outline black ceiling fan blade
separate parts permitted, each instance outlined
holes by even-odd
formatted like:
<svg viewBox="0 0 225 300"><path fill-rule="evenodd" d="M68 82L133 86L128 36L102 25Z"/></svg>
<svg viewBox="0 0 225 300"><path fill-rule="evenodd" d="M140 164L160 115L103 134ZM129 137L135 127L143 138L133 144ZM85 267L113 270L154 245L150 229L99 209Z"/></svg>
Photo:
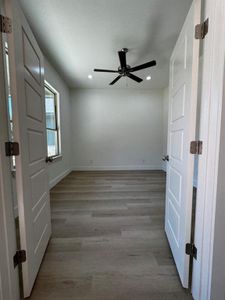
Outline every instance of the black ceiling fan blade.
<svg viewBox="0 0 225 300"><path fill-rule="evenodd" d="M128 73L127 72L127 76L133 80L139 83L143 81L144 80L132 74Z"/></svg>
<svg viewBox="0 0 225 300"><path fill-rule="evenodd" d="M113 80L110 84L111 85L113 85L123 76L119 75L118 77Z"/></svg>
<svg viewBox="0 0 225 300"><path fill-rule="evenodd" d="M140 70L155 66L156 65L156 61L154 60L152 61L147 63L134 67L130 69L129 68L129 72L139 71Z"/></svg>
<svg viewBox="0 0 225 300"><path fill-rule="evenodd" d="M127 67L126 58L126 52L124 51L119 51L118 53L120 61L121 68L123 69Z"/></svg>
<svg viewBox="0 0 225 300"><path fill-rule="evenodd" d="M103 72L114 73L118 73L118 71L114 70L100 69L94 69L94 72Z"/></svg>

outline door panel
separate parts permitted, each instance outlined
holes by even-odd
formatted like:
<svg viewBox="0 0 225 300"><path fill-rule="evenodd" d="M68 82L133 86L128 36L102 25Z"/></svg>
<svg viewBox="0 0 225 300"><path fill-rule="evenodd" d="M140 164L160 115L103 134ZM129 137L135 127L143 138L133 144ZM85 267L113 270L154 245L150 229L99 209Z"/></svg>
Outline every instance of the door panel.
<svg viewBox="0 0 225 300"><path fill-rule="evenodd" d="M15 120L15 138L20 142L20 154L16 159L16 171L18 202L21 248L27 251L27 261L22 265L24 296L28 297L30 294L51 234L50 210L47 168L45 160L47 155L45 114L44 87L44 76L43 55L16 0L7 1L7 9L13 20L13 33L9 41L9 53L12 63L11 67L12 87L12 93L15 104L14 110Z"/></svg>
<svg viewBox="0 0 225 300"><path fill-rule="evenodd" d="M27 116L35 121L42 122L43 120L43 114L42 107L41 102L42 104L42 98L40 94L27 82L25 82L25 93Z"/></svg>
<svg viewBox="0 0 225 300"><path fill-rule="evenodd" d="M174 122L184 117L185 107L185 85L181 86L180 88L174 96L172 100L172 120L170 121Z"/></svg>
<svg viewBox="0 0 225 300"><path fill-rule="evenodd" d="M193 185L192 187L193 177L194 156L190 154L189 148L191 140L195 140L195 128L197 100L197 89L194 81L197 80L199 53L199 42L194 39L194 31L196 14L200 15L200 11L196 11L196 4L199 0L193 2L182 29L171 57L170 66L170 86L169 109L168 142L168 152L170 158L167 169L166 206L165 229L178 271L183 287L188 288L189 282L189 257L185 253L185 245L190 242L191 230L192 199Z"/></svg>

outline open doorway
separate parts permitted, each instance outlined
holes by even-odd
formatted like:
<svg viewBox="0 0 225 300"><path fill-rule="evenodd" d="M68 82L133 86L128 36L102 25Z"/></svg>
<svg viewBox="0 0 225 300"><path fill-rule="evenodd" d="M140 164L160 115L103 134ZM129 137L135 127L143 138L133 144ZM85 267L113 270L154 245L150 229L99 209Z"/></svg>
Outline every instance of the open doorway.
<svg viewBox="0 0 225 300"><path fill-rule="evenodd" d="M121 247L134 240L143 243L146 239L167 243L162 229L163 221L163 205L165 181L163 172L147 169L154 166L146 165L143 157L141 171L131 171L138 165L132 165L128 159L132 154L132 148L128 155L124 153L122 159L127 162L130 171L114 172L73 173L52 190L52 214L53 236L36 284L33 297L41 297L39 293L43 293L46 298L51 286L53 290L57 285L62 284L59 293L66 293L66 286L72 287L74 294L81 285L81 297L93 297L87 294L92 284L96 284L96 289L89 291L101 295L101 288L105 285L107 294L114 294L110 289L118 283L116 278L118 273L107 273L105 284L102 278L105 265L115 267L118 262L125 273L119 272L123 279L129 272L129 264L143 268L133 273L131 277L125 278L125 286L128 291L131 284L139 278L141 287L142 276L147 266L146 283L138 296L142 296L150 292L147 283L155 276L163 281L159 274L161 270L166 273L168 262L169 268L174 269L168 245L159 249L152 244L153 252L148 254L133 244L134 248L123 257L124 251L120 252L117 260L108 249L110 245L121 241ZM29 296L36 278L51 232L49 200L48 195L49 190L47 173L51 155L46 155L47 147L44 101L44 94L43 55L21 11L12 7L13 15L16 20L18 34L13 36L13 43L20 45L21 53L17 54L15 49L11 49L15 62L14 68L19 64L23 71L19 70L14 79L17 89L11 92L15 96L17 118L16 123L22 125L17 127L15 135L24 142L22 151L27 155L16 159L17 175L17 192L22 225L20 229L22 242L22 247L28 247L28 260L23 266L23 279L25 287L25 296ZM99 119L103 109L99 94L93 100L94 91L73 91L72 97L80 97L79 101L71 104L71 112L75 112L72 118L77 129L83 129L82 136L78 136L78 141L82 141L88 137L88 141L93 141L93 136L86 134L98 125L99 120L106 122L110 119L109 129L113 127L112 118ZM151 113L150 101L143 100L143 107L138 106L135 101L140 95L144 97L150 92L133 90L127 97L133 100L131 106L124 102L114 121L127 120L131 137L139 125L135 124L133 133L131 130L134 120L129 121L126 115L127 111L134 116L147 119ZM55 266L65 259L76 270L76 255L78 260L82 260L86 247L95 248L96 257L92 256L94 249L83 261L84 272L73 280L70 276L74 272L68 267L63 278L57 277L53 283L52 278L56 272ZM183 296L191 299L189 294L183 290L173 270L172 282L162 294L160 285L153 293L155 297L178 296ZM95 169L94 163L97 157L104 158L105 154L110 152L115 144L111 143L111 148L107 147L94 158L89 158L80 169L87 170ZM86 146L80 152L78 156L87 159L87 150L94 149ZM101 91L102 99L110 94L116 99L115 92L107 91ZM48 127L49 131L54 131L55 140L60 139L57 135L57 121L52 129ZM87 116L90 121L96 111L96 122L85 124L81 122L87 121ZM121 292L115 289L115 293L124 299L126 292L121 287ZM175 112L175 118L180 119L180 114L179 105ZM76 155L81 143L77 143L77 148L70 147ZM104 113L111 113L113 107L107 106ZM106 246L106 250L101 258L101 246ZM141 139L136 151L141 148L144 139ZM173 186L176 194L177 181L173 180ZM151 116L151 121L156 119L155 110ZM43 286L47 276L50 278L47 285ZM194 34L194 23L192 18L191 29ZM91 264L94 260L99 261L97 266ZM110 209L103 210L106 205L111 205ZM124 131L117 130L117 137ZM63 176L59 175L56 181L60 181ZM154 100L160 96L153 93ZM60 148L57 141L54 149ZM185 285L182 280L184 287L189 286L186 279ZM88 110L83 109L84 102ZM91 259L88 266L85 262ZM123 121L123 129L127 124ZM133 230L136 225L140 229ZM164 276L172 276L170 272ZM191 45L186 41L186 47ZM119 236L121 240L113 239ZM53 292L52 297L58 297ZM57 86L49 82L58 90ZM23 185L23 192L19 189ZM24 107L24 98L27 102ZM115 161L119 158L114 155ZM150 273L151 267L154 276ZM74 133L70 131L71 138ZM122 134L121 139L126 140ZM157 152L157 148L151 150ZM31 206L29 199L33 201ZM113 236L107 236L107 232ZM163 263L163 257L167 262ZM62 269L66 267L62 263ZM88 101L89 96L93 99ZM136 146L138 139L136 135ZM107 198L108 193L112 195ZM140 200L136 202L135 197ZM126 266L122 264L123 259Z"/></svg>

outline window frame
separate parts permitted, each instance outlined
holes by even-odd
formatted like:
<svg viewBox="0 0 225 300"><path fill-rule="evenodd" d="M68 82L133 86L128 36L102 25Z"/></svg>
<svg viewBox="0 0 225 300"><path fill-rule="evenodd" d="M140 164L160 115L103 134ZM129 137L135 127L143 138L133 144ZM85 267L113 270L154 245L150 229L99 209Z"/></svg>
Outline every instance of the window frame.
<svg viewBox="0 0 225 300"><path fill-rule="evenodd" d="M5 57L4 61L5 65L5 83L7 95L7 111L8 131L8 137L10 142L13 142L14 140L14 127L13 108L13 102L11 90L11 82L10 69L10 65L9 50L8 43L6 40L4 43L4 47L3 52ZM16 169L16 159L14 155L12 156L11 157L11 163L10 161L11 170L13 173Z"/></svg>
<svg viewBox="0 0 225 300"><path fill-rule="evenodd" d="M54 94L54 98L55 114L55 121L56 129L48 128L47 125L47 121L46 124L46 135L47 153L47 158L51 158L51 159L55 160L62 157L61 146L61 135L60 116L60 95L58 91L47 81L45 79L44 83L44 87L52 93ZM47 133L48 129L50 131L56 132L57 134L57 145L58 153L54 155L49 156L48 150L48 146ZM45 119L46 117L46 105L45 107Z"/></svg>

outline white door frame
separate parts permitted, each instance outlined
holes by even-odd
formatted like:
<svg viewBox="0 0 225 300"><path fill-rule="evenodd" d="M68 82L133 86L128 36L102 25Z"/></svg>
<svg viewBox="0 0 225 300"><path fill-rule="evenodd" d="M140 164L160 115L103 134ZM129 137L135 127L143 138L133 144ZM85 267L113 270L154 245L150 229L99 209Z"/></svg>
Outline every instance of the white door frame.
<svg viewBox="0 0 225 300"><path fill-rule="evenodd" d="M209 31L204 40L203 63L202 97L201 102L200 131L199 137L203 142L203 154L199 156L199 166L196 214L195 244L198 250L198 259L194 261L192 291L195 300L210 300L215 299L211 293L211 289L214 279L212 279L212 270L214 266L213 256L214 238L214 231L216 215L217 184L218 176L219 153L222 109L224 74L225 35L225 5L224 0L205 0L205 10L204 17L209 19ZM223 233L224 229L220 228ZM225 299L223 295L223 298L217 300Z"/></svg>
<svg viewBox="0 0 225 300"><path fill-rule="evenodd" d="M220 142L219 164L218 169L217 194L216 201L215 217L214 234L214 242L213 247L211 279L211 300L225 299L225 287L224 283L225 279L225 262L224 258L225 244L225 238L224 234L225 222L225 186L224 182L225 180L225 75L224 77L224 90L223 94L222 115L221 127ZM224 75L225 73L225 67L224 69Z"/></svg>
<svg viewBox="0 0 225 300"><path fill-rule="evenodd" d="M17 249L16 237L15 222L13 211L13 203L11 170L10 159L5 154L5 142L8 141L8 133L7 104L7 98L5 78L4 49L4 34L0 33L0 299L5 300L19 300L20 298L19 284L18 267L14 268L13 259ZM0 0L0 13L4 15L3 1Z"/></svg>

